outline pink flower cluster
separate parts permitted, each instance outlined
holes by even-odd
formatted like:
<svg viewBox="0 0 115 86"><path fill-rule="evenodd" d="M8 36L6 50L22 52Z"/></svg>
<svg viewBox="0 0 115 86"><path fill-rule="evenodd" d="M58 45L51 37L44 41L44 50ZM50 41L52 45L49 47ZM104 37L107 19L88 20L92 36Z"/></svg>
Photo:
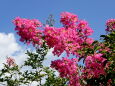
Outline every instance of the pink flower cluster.
<svg viewBox="0 0 115 86"><path fill-rule="evenodd" d="M59 28L46 26L47 27L43 27L44 29L42 31L39 29L36 28L41 26L41 24L38 20L32 19L33 20L27 19L25 19L18 17L16 19L15 18L13 22L16 26L15 30L17 30L17 34L21 37L20 40L21 41L27 43L27 44L32 43L33 45L38 44L36 45L41 45L44 37L44 40L50 48L54 48L54 52L53 50L54 55L61 55L65 50L67 54L67 55L72 54L76 55L77 56L79 55L78 51L85 47L84 46L83 44L86 43L89 45L92 44L93 40L93 39L87 37L91 35L92 35L93 31L89 26L87 22L83 20L78 20L78 19L77 15L67 12L63 12L62 14L61 12L61 17L60 21L63 25L64 27Z"/></svg>
<svg viewBox="0 0 115 86"><path fill-rule="evenodd" d="M87 56L85 60L85 65L86 67L83 71L84 75L82 76L85 78L97 78L101 75L105 75L106 74L105 71L104 67L105 69L104 65L104 61L106 61L106 59L102 57L102 54L100 53L96 54L95 54L91 56Z"/></svg>
<svg viewBox="0 0 115 86"><path fill-rule="evenodd" d="M65 50L68 56L70 54L78 55L77 51L83 48L83 43L85 43L85 41L88 45L92 44L93 40L94 39L89 38L85 38L85 37L84 35L80 36L81 35L80 32L78 32L74 29L69 28L67 29L63 27L62 28L48 27L43 28L45 29L44 31L45 39L47 43L50 48L54 48L54 52L53 50L54 55L59 55L57 56L61 55Z"/></svg>
<svg viewBox="0 0 115 86"><path fill-rule="evenodd" d="M70 59L66 58L62 58L62 60L58 60L52 61L51 66L51 67L56 69L57 71L58 69L58 73L59 72L61 77L66 78L70 79L69 80L69 85L67 86L81 86L79 82L78 68L77 64L78 60L75 58Z"/></svg>
<svg viewBox="0 0 115 86"><path fill-rule="evenodd" d="M41 22L37 21L39 20L33 19L32 20L18 17L14 19L13 22L16 26L15 30L17 30L17 34L21 37L20 40L21 41L27 43L27 44L32 43L33 45L37 44L41 44L42 41L41 38L42 31L36 28L39 27L42 25Z"/></svg>
<svg viewBox="0 0 115 86"><path fill-rule="evenodd" d="M107 20L106 24L107 28L106 31L111 31L115 30L115 19L111 19Z"/></svg>
<svg viewBox="0 0 115 86"><path fill-rule="evenodd" d="M15 64L15 60L13 58L9 57L8 57L6 62L9 67L12 66L16 65Z"/></svg>
<svg viewBox="0 0 115 86"><path fill-rule="evenodd" d="M60 28L50 27L45 27L44 33L45 37L45 39L50 48L54 48L54 52L53 50L54 55L58 55L58 56L64 52L65 50L69 56L70 52L72 53L73 50L73 53L76 49L80 48L80 44L79 46L78 42L83 42L81 41L83 40L80 41L80 39L77 43L78 37L77 39L78 35L77 37L75 30L69 29L68 30L64 28Z"/></svg>
<svg viewBox="0 0 115 86"><path fill-rule="evenodd" d="M69 28L67 27L71 28L75 28L76 26L77 21L78 23L78 19L77 15L67 12L63 12L61 13L61 17L60 22L65 26L63 27Z"/></svg>
<svg viewBox="0 0 115 86"><path fill-rule="evenodd" d="M91 27L89 27L88 22L84 20L81 20L78 22L77 29L81 35L82 37L82 35L86 37L92 35L93 31Z"/></svg>
<svg viewBox="0 0 115 86"><path fill-rule="evenodd" d="M43 28L45 29L44 32L45 39L47 43L50 48L54 48L54 52L53 50L54 55L58 55L58 56L65 51L66 51L67 55L71 54L78 55L80 55L77 52L77 51L83 49L81 48L85 48L84 47L83 43L87 43L88 45L92 44L93 40L92 38L88 38L88 36L92 35L93 31L89 26L87 22L85 21L78 21L77 15L71 14L73 13L64 12L62 13L61 14L61 20L60 20L64 26L65 27L57 28L53 27L49 27L49 26ZM76 27L72 26L75 25L76 25ZM78 22L78 24L75 23Z"/></svg>

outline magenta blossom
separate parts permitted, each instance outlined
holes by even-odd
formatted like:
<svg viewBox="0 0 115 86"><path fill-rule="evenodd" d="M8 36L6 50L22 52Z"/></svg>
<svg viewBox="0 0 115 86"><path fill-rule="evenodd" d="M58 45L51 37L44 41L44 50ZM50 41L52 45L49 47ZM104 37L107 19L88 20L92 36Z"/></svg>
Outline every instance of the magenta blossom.
<svg viewBox="0 0 115 86"><path fill-rule="evenodd" d="M115 30L115 19L111 19L107 20L106 24L107 28L106 31L111 31Z"/></svg>
<svg viewBox="0 0 115 86"><path fill-rule="evenodd" d="M34 19L30 20L31 19L26 19L18 17L14 19L13 22L16 26L15 30L16 30L18 35L21 37L20 40L20 41L24 42L28 44L32 43L33 45L37 44L41 45L42 43L42 37L41 39L42 35L42 31L38 29L37 28L37 27L41 27L41 22L37 21L39 20Z"/></svg>
<svg viewBox="0 0 115 86"><path fill-rule="evenodd" d="M6 62L8 66L14 66L15 64L15 60L13 58L9 57L7 58L7 62Z"/></svg>

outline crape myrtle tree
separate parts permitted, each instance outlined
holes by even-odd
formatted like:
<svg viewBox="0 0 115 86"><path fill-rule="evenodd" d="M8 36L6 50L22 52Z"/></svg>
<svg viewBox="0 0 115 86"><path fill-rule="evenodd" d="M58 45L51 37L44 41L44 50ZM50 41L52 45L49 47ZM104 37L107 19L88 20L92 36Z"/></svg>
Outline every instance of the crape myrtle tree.
<svg viewBox="0 0 115 86"><path fill-rule="evenodd" d="M8 56L7 61L4 65L3 69L0 70L0 84L6 86L31 86L32 83L35 82L39 85L36 86L115 86L115 33L115 19L111 19L106 22L106 30L107 34L105 35L101 35L101 41L94 40L94 39L90 37L88 37L92 35L93 31L91 27L89 25L87 21L79 19L78 16L72 13L67 12L63 12L61 13L60 22L61 22L63 26L58 28L53 26L54 24L54 20L51 15L46 24L42 24L39 20L35 19L28 19L17 17L13 20L14 25L16 26L15 29L17 33L20 37L20 41L26 43L27 45L32 44L35 48L36 52L32 52L28 51L27 52L28 57L24 64L20 66L18 66L13 58L9 57ZM43 65L43 61L49 57L45 57L47 54L49 49L50 49L53 48L53 52L52 53L57 56L57 59L62 53L66 53L66 57L63 57L60 59L52 61L50 67L46 67ZM29 69L22 71L23 67L31 67L31 70ZM83 65L78 65L79 60L80 61L83 60ZM58 71L59 75L60 76L56 76L55 71L55 70ZM71 58L70 55L74 55L74 58ZM43 84L42 82L45 77L45 81Z"/></svg>

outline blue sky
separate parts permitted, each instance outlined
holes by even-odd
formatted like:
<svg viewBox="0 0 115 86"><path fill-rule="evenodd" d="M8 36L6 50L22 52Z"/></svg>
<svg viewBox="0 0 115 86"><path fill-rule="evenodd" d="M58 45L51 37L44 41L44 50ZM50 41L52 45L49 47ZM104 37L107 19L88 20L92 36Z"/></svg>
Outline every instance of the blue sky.
<svg viewBox="0 0 115 86"><path fill-rule="evenodd" d="M14 28L14 24L13 26L12 21L15 17L19 16L23 18L38 19L44 23L45 23L45 21L49 15L49 14L53 14L56 21L56 25L54 25L58 27L61 26L59 22L60 13L64 11L72 12L73 13L78 15L80 19L84 19L88 21L90 26L92 27L95 32L94 33L92 37L95 39L99 39L100 34L105 34L105 22L106 20L111 18L115 18L115 0L0 0L0 32L8 33L11 32L11 33L15 33Z"/></svg>

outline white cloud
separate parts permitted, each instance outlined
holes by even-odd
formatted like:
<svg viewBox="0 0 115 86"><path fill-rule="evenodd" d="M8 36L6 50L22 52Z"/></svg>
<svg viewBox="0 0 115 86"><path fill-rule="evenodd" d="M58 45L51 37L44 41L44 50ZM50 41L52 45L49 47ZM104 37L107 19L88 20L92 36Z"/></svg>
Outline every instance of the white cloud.
<svg viewBox="0 0 115 86"><path fill-rule="evenodd" d="M13 33L6 34L4 33L0 33L0 58L5 57L9 55L11 55L15 52L20 50L21 47L18 45L18 42L17 44Z"/></svg>
<svg viewBox="0 0 115 86"><path fill-rule="evenodd" d="M16 60L17 64L21 64L26 58L27 56L24 54L25 50L25 49L20 46L16 41L16 39L13 33L6 34L4 33L0 33L0 63L1 61L0 65L0 69L2 67L2 63L6 62L6 58L11 56L12 57Z"/></svg>

